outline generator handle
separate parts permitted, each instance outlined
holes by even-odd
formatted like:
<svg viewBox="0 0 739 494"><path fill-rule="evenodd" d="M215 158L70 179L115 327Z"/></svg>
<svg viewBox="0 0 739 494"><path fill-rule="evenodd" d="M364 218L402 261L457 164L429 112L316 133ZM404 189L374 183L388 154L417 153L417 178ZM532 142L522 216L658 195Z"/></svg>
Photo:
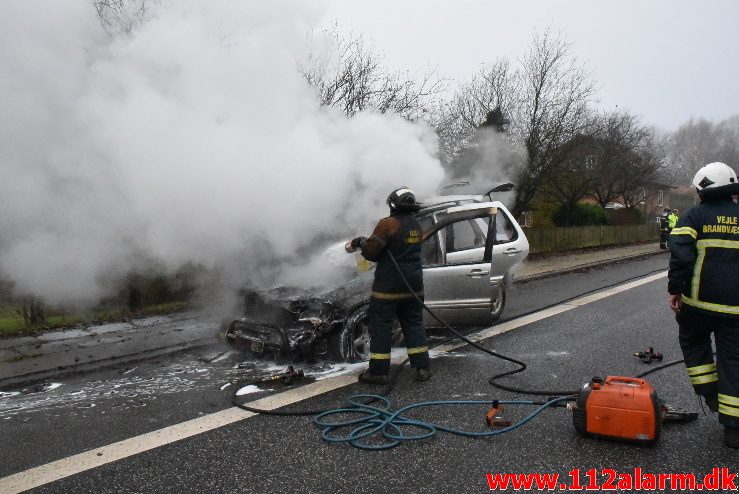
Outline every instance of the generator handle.
<svg viewBox="0 0 739 494"><path fill-rule="evenodd" d="M630 383L642 385L646 382L643 379L631 377L623 376L610 376L606 379L605 383Z"/></svg>

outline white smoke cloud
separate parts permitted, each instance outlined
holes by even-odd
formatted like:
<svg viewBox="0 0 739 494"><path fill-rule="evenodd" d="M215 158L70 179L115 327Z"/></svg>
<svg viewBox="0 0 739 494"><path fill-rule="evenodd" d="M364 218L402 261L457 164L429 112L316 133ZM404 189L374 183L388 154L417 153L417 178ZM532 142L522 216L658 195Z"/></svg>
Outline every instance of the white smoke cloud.
<svg viewBox="0 0 739 494"><path fill-rule="evenodd" d="M104 276L128 271L144 258L157 258L173 268L187 260L226 268L236 279L246 277L251 268L277 267L274 261L294 258L318 237L331 238L367 233L384 209L384 198L395 185L410 185L423 194L432 193L444 175L436 157L436 140L430 128L395 117L366 113L350 119L320 106L313 92L294 67L305 47L305 29L320 20L320 11L309 3L280 2L176 1L150 12L149 19L127 35L107 36L89 3L49 1L45 2L8 2L0 19L0 197L0 275L14 279L19 290L33 292L55 302L90 300L103 294L108 284Z"/></svg>

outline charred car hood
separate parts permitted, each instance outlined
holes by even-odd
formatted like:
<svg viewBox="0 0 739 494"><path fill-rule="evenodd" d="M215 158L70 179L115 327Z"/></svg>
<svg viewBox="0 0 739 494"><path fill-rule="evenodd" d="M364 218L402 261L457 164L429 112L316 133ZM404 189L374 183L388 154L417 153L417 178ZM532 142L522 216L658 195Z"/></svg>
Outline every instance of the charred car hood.
<svg viewBox="0 0 739 494"><path fill-rule="evenodd" d="M230 343L243 346L257 353L270 351L295 358L298 354L325 355L328 350L326 338L329 334L336 333L350 315L357 309L368 303L374 273L365 272L338 288L331 290L309 290L281 287L268 290L243 290L243 317L233 321L226 332L226 338Z"/></svg>
<svg viewBox="0 0 739 494"><path fill-rule="evenodd" d="M292 288L282 286L267 290L243 290L243 314L251 319L268 321L283 324L293 322L297 319L311 319L322 316L327 316L329 312L338 312L346 315L358 307L368 302L373 280L373 272L363 272L342 286L328 290Z"/></svg>

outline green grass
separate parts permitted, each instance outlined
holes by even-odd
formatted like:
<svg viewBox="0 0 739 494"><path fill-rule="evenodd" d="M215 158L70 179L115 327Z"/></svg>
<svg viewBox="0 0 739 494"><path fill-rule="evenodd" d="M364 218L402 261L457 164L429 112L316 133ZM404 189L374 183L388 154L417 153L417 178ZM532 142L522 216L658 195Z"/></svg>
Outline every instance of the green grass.
<svg viewBox="0 0 739 494"><path fill-rule="evenodd" d="M176 302L165 303L144 307L136 312L133 316L136 317L156 315L161 315L175 313L183 311L189 308L190 304L187 302L180 301Z"/></svg>
<svg viewBox="0 0 739 494"><path fill-rule="evenodd" d="M24 332L26 329L24 322L19 318L15 319L9 318L0 318L0 336L8 336Z"/></svg>
<svg viewBox="0 0 739 494"><path fill-rule="evenodd" d="M46 323L37 325L30 328L26 327L25 323L19 315L0 314L0 336L9 336L23 334L30 334L40 330L49 329L58 329L72 327L78 325L85 320L80 315L51 316L47 317Z"/></svg>
<svg viewBox="0 0 739 494"><path fill-rule="evenodd" d="M125 320L132 318L169 314L183 311L190 307L188 302L171 302L147 306L133 313L124 309L112 310L108 308L95 310L87 318L80 314L51 315L47 316L46 323L27 328L21 316L17 313L17 308L12 306L0 306L0 337L30 334L40 331L66 328L81 325L85 325L89 322L93 324L100 324Z"/></svg>
<svg viewBox="0 0 739 494"><path fill-rule="evenodd" d="M16 308L11 306L0 306L0 336L7 336L23 332L25 329L25 325L20 315L16 312Z"/></svg>

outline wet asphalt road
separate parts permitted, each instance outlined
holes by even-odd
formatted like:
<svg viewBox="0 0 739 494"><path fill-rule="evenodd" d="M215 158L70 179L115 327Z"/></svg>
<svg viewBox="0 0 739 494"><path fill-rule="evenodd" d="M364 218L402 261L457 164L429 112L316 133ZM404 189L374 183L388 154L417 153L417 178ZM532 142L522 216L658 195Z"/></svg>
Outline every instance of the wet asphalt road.
<svg viewBox="0 0 739 494"><path fill-rule="evenodd" d="M475 440L443 434L427 441L407 443L385 452L363 452L347 446L325 444L309 418L255 417L40 487L33 492L412 492L488 491L485 474L498 472L567 474L573 468L610 468L628 472L639 466L646 471L708 473L713 467L735 467L737 454L720 446L721 431L714 417L701 415L695 423L667 427L657 447L642 448L580 438L574 433L570 415L562 409L549 410L523 428L502 436ZM267 375L276 369L268 362L242 362L242 357L219 346L193 352L58 381L61 386L51 389L51 383L21 395L0 397L0 477L229 407L229 397L237 382ZM633 375L647 368L630 354L652 345L669 359L680 358L674 320L665 305L665 280L662 279L486 340L485 346L526 361L530 369L508 382L536 388L575 388L596 375L618 374ZM418 386L407 368L390 396L395 407L418 401L441 399L510 399L517 395L492 389L486 378L511 366L467 347L433 361L435 374L431 381ZM509 293L507 318L560 301L588 290L666 267L666 256L659 256L512 286ZM694 410L701 410L679 365L650 377L663 400ZM421 411L413 416L469 429L482 430L485 407L465 409ZM349 394L366 390L357 384L303 402L309 408L335 407ZM518 408L509 410L512 419L521 415Z"/></svg>

